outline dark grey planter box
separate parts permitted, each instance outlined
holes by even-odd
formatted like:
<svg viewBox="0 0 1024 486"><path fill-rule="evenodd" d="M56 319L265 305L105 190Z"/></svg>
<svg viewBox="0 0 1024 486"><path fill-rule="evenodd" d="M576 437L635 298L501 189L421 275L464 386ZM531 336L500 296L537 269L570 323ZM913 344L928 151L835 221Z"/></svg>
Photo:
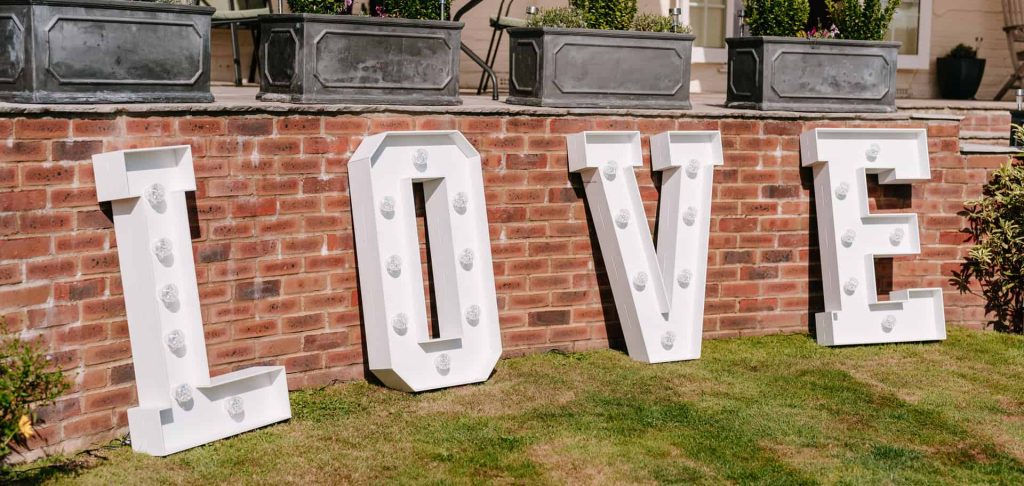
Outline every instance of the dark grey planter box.
<svg viewBox="0 0 1024 486"><path fill-rule="evenodd" d="M888 42L787 38L780 37L741 37L726 39L728 50L727 106L731 108L809 112L895 112L897 60L900 43Z"/></svg>
<svg viewBox="0 0 1024 486"><path fill-rule="evenodd" d="M693 35L686 34L580 29L530 28L510 28L510 71L508 103L538 106L612 108L690 109L690 82Z"/></svg>
<svg viewBox="0 0 1024 486"><path fill-rule="evenodd" d="M0 0L0 100L25 103L213 102L210 90L210 20L214 8L142 2L107 0Z"/></svg>
<svg viewBox="0 0 1024 486"><path fill-rule="evenodd" d="M414 20L346 15L277 14L260 17L261 38L260 53L264 61L258 99L265 101L279 101L301 103L335 103L425 105L456 105L461 103L458 94L459 56L463 23L458 22Z"/></svg>

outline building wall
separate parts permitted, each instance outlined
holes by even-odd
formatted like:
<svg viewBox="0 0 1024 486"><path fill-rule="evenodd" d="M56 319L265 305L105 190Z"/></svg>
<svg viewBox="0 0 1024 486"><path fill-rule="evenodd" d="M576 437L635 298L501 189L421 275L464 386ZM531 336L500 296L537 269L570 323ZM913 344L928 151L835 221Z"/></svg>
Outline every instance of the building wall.
<svg viewBox="0 0 1024 486"><path fill-rule="evenodd" d="M193 240L209 357L214 374L257 364L286 365L292 389L366 378L346 160L365 135L387 130L460 129L482 154L505 356L556 349L577 351L622 346L620 330L578 176L567 173L565 134L588 130L641 130L647 154L648 136L667 130L709 129L722 131L726 164L715 172L705 324L705 338L778 333L808 333L813 314L823 310L810 169L799 168L799 133L815 126L928 127L933 181L908 187L870 187L878 211L921 212L922 255L879 264L880 288L944 287L948 323L978 326L983 319L981 302L950 289L947 278L965 251L958 212L965 198L977 196L988 171L1003 162L1004 156L962 157L958 151L958 122L945 120L745 119L697 115L684 119L617 116L412 115L404 114L146 116L122 114L0 118L0 314L15 332L42 339L55 362L75 385L57 404L40 412L46 422L33 446L73 450L126 431L126 409L135 403L134 379L116 244L108 207L97 204L90 156L101 151L189 143L196 156L198 237ZM651 175L649 159L637 173L651 226L657 205L659 177Z"/></svg>

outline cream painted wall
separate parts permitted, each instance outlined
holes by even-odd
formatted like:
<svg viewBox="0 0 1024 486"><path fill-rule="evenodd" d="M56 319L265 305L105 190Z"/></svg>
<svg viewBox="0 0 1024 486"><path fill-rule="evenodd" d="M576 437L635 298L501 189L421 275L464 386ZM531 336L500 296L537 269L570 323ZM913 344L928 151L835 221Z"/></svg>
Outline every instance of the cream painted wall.
<svg viewBox="0 0 1024 486"><path fill-rule="evenodd" d="M1012 70L1002 30L1001 0L934 0L931 42L931 61L929 70L900 70L898 78L899 97L928 98L937 96L933 59L944 54L959 42L971 44L976 36L985 37L979 53L989 62L978 99L991 99ZM463 32L463 42L483 56L486 52L491 33L488 19L495 14L501 0L486 0L463 18L466 26ZM692 86L693 92L724 93L726 76L724 64L694 64ZM229 82L232 78L229 36L225 30L216 30L213 39L213 74L215 81ZM481 70L467 57L462 55L461 83L464 88L477 87ZM514 0L511 16L525 17L525 8L531 4L546 7L566 5L568 0ZM503 89L507 84L508 61L507 37L503 41L495 67ZM639 0L639 10L647 12L667 12L670 0ZM247 69L251 45L247 33L242 32L243 67ZM453 11L465 4L465 0L456 0Z"/></svg>

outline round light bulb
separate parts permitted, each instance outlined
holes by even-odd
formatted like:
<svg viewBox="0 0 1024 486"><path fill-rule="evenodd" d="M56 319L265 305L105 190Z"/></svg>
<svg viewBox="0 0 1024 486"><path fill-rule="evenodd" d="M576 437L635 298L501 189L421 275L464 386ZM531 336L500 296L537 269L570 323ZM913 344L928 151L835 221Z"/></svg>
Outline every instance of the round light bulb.
<svg viewBox="0 0 1024 486"><path fill-rule="evenodd" d="M644 290L648 282L648 273L641 271L636 274L633 279L633 284L636 289L640 291Z"/></svg>
<svg viewBox="0 0 1024 486"><path fill-rule="evenodd" d="M850 278L844 285L844 289L845 293L849 295L853 295L856 291L859 285L859 281L855 278Z"/></svg>
<svg viewBox="0 0 1024 486"><path fill-rule="evenodd" d="M893 230L890 236L890 241L893 246L897 246L901 244L905 236L905 231L901 228L897 228Z"/></svg>
<svg viewBox="0 0 1024 486"><path fill-rule="evenodd" d="M683 217L683 221L686 225L691 226L695 223L697 216L697 211L695 207L691 206L684 211Z"/></svg>
<svg viewBox="0 0 1024 486"><path fill-rule="evenodd" d="M845 200L849 193L850 189L850 185L846 182L842 182L836 187L835 192L835 197L840 200Z"/></svg>
<svg viewBox="0 0 1024 486"><path fill-rule="evenodd" d="M165 305L169 307L173 305L178 302L178 291L177 287L173 284L167 284L160 289L159 294L159 298Z"/></svg>
<svg viewBox="0 0 1024 486"><path fill-rule="evenodd" d="M154 242L152 250L155 256L159 260L164 260L170 257L173 252L173 245L169 238L160 238Z"/></svg>
<svg viewBox="0 0 1024 486"><path fill-rule="evenodd" d="M464 192L458 192L453 199L452 202L453 209L459 214L465 214L468 206L468 195Z"/></svg>
<svg viewBox="0 0 1024 486"><path fill-rule="evenodd" d="M661 338L661 344L663 348L667 350L671 349L674 345L676 338L676 334L672 331L666 331Z"/></svg>
<svg viewBox="0 0 1024 486"><path fill-rule="evenodd" d="M405 335L408 329L408 316L404 313L399 313L392 317L391 325L396 334L401 335Z"/></svg>
<svg viewBox="0 0 1024 486"><path fill-rule="evenodd" d="M848 247L852 246L856 238L856 232L852 229L847 229L841 237L841 241L844 247Z"/></svg>
<svg viewBox="0 0 1024 486"><path fill-rule="evenodd" d="M618 169L618 165L616 161L610 160L605 165L603 169L603 174L606 179L610 181L615 179L617 175Z"/></svg>
<svg viewBox="0 0 1024 486"><path fill-rule="evenodd" d="M686 167L686 173L691 179L696 178L700 170L700 162L696 159L691 159L688 163Z"/></svg>
<svg viewBox="0 0 1024 486"><path fill-rule="evenodd" d="M384 217L388 218L392 217L395 213L396 207L396 200L391 196L386 196L380 201L379 208L380 212Z"/></svg>
<svg viewBox="0 0 1024 486"><path fill-rule="evenodd" d="M242 397L238 396L231 396L225 403L225 411L231 416L238 416L244 414L244 401Z"/></svg>
<svg viewBox="0 0 1024 486"><path fill-rule="evenodd" d="M621 209L617 214L615 218L615 223L620 229L624 229L628 226L630 219L630 212L625 209Z"/></svg>
<svg viewBox="0 0 1024 486"><path fill-rule="evenodd" d="M437 370L441 373L446 373L450 370L451 366L451 360L450 356L446 353L442 353L435 358L434 363Z"/></svg>
<svg viewBox="0 0 1024 486"><path fill-rule="evenodd" d="M165 344L172 353L179 354L183 352L186 349L185 334L180 330L175 329L167 333L165 337Z"/></svg>
<svg viewBox="0 0 1024 486"><path fill-rule="evenodd" d="M887 315L882 322L881 326L883 331L887 333L891 332L894 328L896 324L897 320L895 316L891 315Z"/></svg>
<svg viewBox="0 0 1024 486"><path fill-rule="evenodd" d="M145 192L145 197L151 206L156 207L164 204L166 196L166 191L164 186L159 183L154 183L147 188Z"/></svg>
<svg viewBox="0 0 1024 486"><path fill-rule="evenodd" d="M683 269L678 275L676 280L679 286L683 288L688 288L692 281L692 271L688 269Z"/></svg>
<svg viewBox="0 0 1024 486"><path fill-rule="evenodd" d="M427 150L420 148L415 151L413 157L413 164L416 169L421 172L426 170L429 156Z"/></svg>
<svg viewBox="0 0 1024 486"><path fill-rule="evenodd" d="M879 144L873 142L870 146L866 152L866 157L868 161L872 162L876 161L880 153L881 148Z"/></svg>
<svg viewBox="0 0 1024 486"><path fill-rule="evenodd" d="M482 312L480 306L474 304L468 307L465 312L465 318L468 324L473 326L477 325L480 321Z"/></svg>
<svg viewBox="0 0 1024 486"><path fill-rule="evenodd" d="M392 255L387 258L386 263L386 270L389 275L395 278L401 275L402 269L402 259L397 255Z"/></svg>
<svg viewBox="0 0 1024 486"><path fill-rule="evenodd" d="M187 384L181 384L172 389L172 396L175 401L180 405L184 405L193 401L193 394L192 387Z"/></svg>
<svg viewBox="0 0 1024 486"><path fill-rule="evenodd" d="M469 248L464 248L459 256L459 262L461 266L464 270L470 270L473 266L475 258L475 255L473 250Z"/></svg>

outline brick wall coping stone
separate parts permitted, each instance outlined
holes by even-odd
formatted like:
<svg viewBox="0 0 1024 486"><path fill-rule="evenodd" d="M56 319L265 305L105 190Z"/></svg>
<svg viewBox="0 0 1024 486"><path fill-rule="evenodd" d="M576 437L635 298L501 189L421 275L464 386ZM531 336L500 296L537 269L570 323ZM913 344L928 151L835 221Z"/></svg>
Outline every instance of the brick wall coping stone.
<svg viewBox="0 0 1024 486"><path fill-rule="evenodd" d="M510 105L482 96L463 96L463 106L398 106L330 104L299 104L260 102L255 99L255 88L238 88L216 87L212 90L217 100L213 103L117 104L26 104L0 103L0 116L69 116L73 117L130 115L251 114L371 114L378 113L401 114L508 115L543 116L577 116L584 115L674 118L723 118L813 120L874 120L897 121L912 119L944 119L959 120L956 116L945 114L935 116L908 111L884 114L850 113L806 113L728 109L721 105L724 100L713 97L707 97L694 101L693 110L606 109L566 109Z"/></svg>

